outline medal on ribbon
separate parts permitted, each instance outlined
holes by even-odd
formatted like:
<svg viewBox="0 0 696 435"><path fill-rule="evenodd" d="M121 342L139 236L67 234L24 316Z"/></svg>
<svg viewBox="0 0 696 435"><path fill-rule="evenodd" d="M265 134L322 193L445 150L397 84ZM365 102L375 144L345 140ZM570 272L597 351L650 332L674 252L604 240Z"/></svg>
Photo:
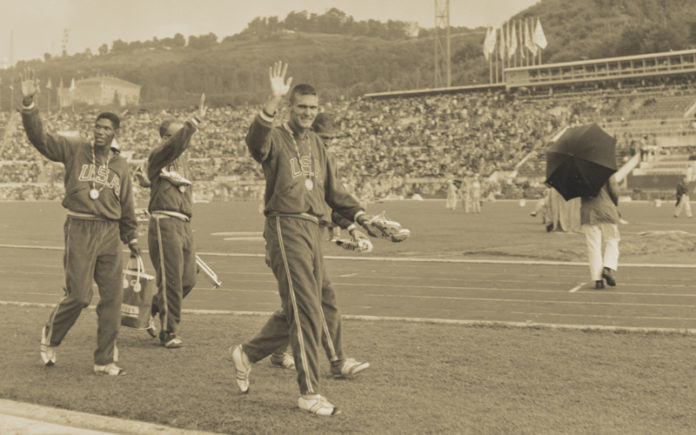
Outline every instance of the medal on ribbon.
<svg viewBox="0 0 696 435"><path fill-rule="evenodd" d="M305 186L308 191L312 191L314 186L313 181L309 178L308 177L305 181Z"/></svg>

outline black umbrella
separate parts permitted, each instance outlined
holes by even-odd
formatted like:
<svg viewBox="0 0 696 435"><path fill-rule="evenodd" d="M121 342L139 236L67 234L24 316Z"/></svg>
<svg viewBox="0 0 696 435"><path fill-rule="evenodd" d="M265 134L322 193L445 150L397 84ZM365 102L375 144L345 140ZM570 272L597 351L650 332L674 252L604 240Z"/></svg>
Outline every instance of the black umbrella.
<svg viewBox="0 0 696 435"><path fill-rule="evenodd" d="M615 152L616 139L608 134L596 124L589 124L565 129L552 141L546 153L547 160L546 183L554 188L567 200L577 197L586 196L596 196L609 177L617 171Z"/></svg>

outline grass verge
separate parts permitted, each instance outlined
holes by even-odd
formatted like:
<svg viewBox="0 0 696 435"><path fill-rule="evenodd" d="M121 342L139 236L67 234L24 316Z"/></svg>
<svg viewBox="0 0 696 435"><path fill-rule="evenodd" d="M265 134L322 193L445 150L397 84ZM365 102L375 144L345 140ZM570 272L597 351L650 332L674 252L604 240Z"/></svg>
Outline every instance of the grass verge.
<svg viewBox="0 0 696 435"><path fill-rule="evenodd" d="M96 344L96 313L86 309L59 349L56 367L43 367L38 354L40 327L50 313L48 308L0 306L0 316L6 334L0 346L0 397L49 406L174 426L178 428L226 433L694 433L696 429L696 390L692 376L696 368L693 353L696 337L678 334L590 332L540 328L472 327L453 325L345 320L346 354L371 361L371 368L353 381L328 379L328 362L324 366L321 391L345 412L336 418L317 418L296 409L297 387L294 373L271 368L266 360L255 365L251 375L252 385L250 395L238 395L226 349L255 335L266 319L262 317L186 314L180 330L187 346L177 350L165 350L143 332L122 328L119 343L122 366L130 373L122 378L99 377L92 374L92 353Z"/></svg>

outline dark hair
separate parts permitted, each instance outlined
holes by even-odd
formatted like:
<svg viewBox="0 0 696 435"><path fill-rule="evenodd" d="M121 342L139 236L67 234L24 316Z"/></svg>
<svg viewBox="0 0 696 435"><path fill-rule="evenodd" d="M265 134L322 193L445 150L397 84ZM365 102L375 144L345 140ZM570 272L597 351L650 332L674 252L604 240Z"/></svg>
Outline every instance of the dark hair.
<svg viewBox="0 0 696 435"><path fill-rule="evenodd" d="M317 92L313 86L308 84L298 84L291 90L289 99L291 103L294 102L296 95L312 95L317 96Z"/></svg>
<svg viewBox="0 0 696 435"><path fill-rule="evenodd" d="M163 138L167 131L169 127L172 123L174 121L170 120L166 120L162 122L159 127L159 134L161 138Z"/></svg>
<svg viewBox="0 0 696 435"><path fill-rule="evenodd" d="M120 125L120 118L115 114L111 112L105 112L101 113L97 116L96 121L98 121L101 119L106 119L110 120L113 126L114 130L115 130L119 129Z"/></svg>

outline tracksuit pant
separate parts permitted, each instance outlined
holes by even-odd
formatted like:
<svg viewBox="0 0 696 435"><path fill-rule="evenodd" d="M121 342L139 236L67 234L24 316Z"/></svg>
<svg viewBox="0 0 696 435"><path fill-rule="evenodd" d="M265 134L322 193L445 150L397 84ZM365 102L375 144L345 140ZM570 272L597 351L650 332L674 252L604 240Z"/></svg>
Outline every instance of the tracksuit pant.
<svg viewBox="0 0 696 435"><path fill-rule="evenodd" d="M64 256L65 282L64 295L52 312L46 325L48 330L47 334L50 345L58 347L79 316L81 311L90 304L93 294L93 281L97 283L100 299L96 308L98 317L97 348L94 353L94 364L105 365L118 360L118 352L116 348L116 341L120 324L120 311L122 300L122 264L121 245L118 222L99 219L78 218L73 216L68 216L64 226L65 249Z"/></svg>
<svg viewBox="0 0 696 435"><path fill-rule="evenodd" d="M298 383L301 394L319 394L319 373L318 348L322 339L323 323L321 285L323 281L323 257L321 249L321 228L315 221L293 216L267 216L265 224L264 235L270 260L270 266L277 280L284 316L273 315L255 338L242 346L251 363L261 360L281 348L289 338L298 375Z"/></svg>
<svg viewBox="0 0 696 435"><path fill-rule="evenodd" d="M158 291L154 299L154 303L158 311L162 325L162 331L160 338L176 335L180 323L183 299L189 294L195 285L196 279L196 264L191 223L175 217L157 215L150 218L148 237L148 244L151 260L156 272L156 280Z"/></svg>
<svg viewBox="0 0 696 435"><path fill-rule="evenodd" d="M588 257L591 279L597 281L602 279L601 275L603 266L616 271L618 267L619 248L618 246L620 239L618 225L609 223L603 223L592 225L582 225L582 231L585 233L588 252Z"/></svg>
<svg viewBox="0 0 696 435"><path fill-rule="evenodd" d="M342 327L341 316L336 303L336 295L324 268L323 273L322 297L321 304L323 317L322 328L322 338L321 342L328 359L333 367L340 371L340 366L344 359L342 347ZM271 316L261 331L269 335L258 336L262 341L268 338L275 337L282 338L282 344L273 354L282 355L285 351L289 342L288 323L285 313L283 309L279 309ZM246 346L251 347L255 346L255 338Z"/></svg>

